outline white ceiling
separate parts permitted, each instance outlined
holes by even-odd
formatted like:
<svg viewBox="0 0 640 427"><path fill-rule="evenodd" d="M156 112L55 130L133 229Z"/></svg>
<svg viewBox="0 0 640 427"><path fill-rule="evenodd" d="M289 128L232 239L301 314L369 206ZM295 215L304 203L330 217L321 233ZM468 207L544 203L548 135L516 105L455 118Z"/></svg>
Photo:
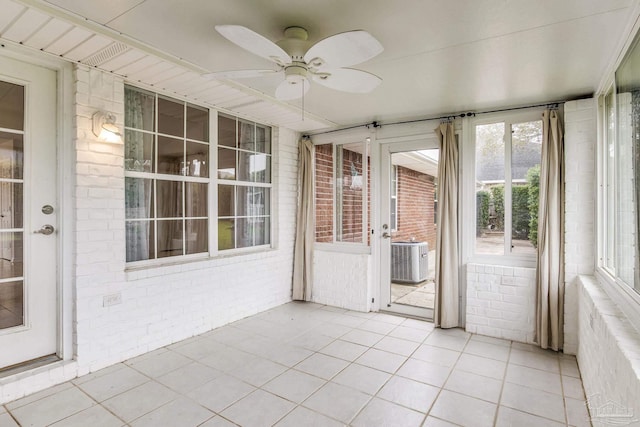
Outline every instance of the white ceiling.
<svg viewBox="0 0 640 427"><path fill-rule="evenodd" d="M96 53L103 48L98 37L122 43L112 61L134 61L139 67L119 73L136 80L196 98L202 93L201 72L249 68L269 68L269 62L243 50L220 36L213 28L218 24L237 24L245 26L275 41L281 39L283 29L291 25L307 28L311 42L352 29L364 29L379 40L386 50L378 56L355 67L374 73L384 81L372 94L347 94L313 84L304 99L306 123L299 123L301 99L283 105L271 98L279 81L275 78L245 79L229 86L221 82L209 82L202 101L269 122L301 130L359 124L373 121L388 122L472 110L479 110L559 100L592 94L615 56L637 0L400 0L192 0L186 1L164 0L67 0L29 1L0 0L4 12L8 3L15 3L42 11L73 24L75 31L90 30ZM138 71L147 69L154 59L140 58L149 53L166 53L160 60L171 63L155 71L155 79ZM24 35L8 37L7 31L19 32L14 22L4 23L0 17L0 37L12 40L33 36L34 27ZM193 83L188 94L186 81L177 86L164 80L179 80L185 72ZM267 118L269 108L279 113ZM90 51L85 39L83 56ZM44 26L45 22L37 21L32 26ZM74 60L83 61L77 51Z"/></svg>

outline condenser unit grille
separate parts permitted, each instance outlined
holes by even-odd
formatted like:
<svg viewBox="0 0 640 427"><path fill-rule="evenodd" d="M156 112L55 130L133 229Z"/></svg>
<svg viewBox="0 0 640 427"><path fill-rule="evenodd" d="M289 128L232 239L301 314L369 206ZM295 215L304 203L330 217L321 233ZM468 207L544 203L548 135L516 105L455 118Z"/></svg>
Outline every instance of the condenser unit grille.
<svg viewBox="0 0 640 427"><path fill-rule="evenodd" d="M414 283L418 283L427 279L428 269L428 244L425 242L397 242L391 244L391 279L393 282Z"/></svg>

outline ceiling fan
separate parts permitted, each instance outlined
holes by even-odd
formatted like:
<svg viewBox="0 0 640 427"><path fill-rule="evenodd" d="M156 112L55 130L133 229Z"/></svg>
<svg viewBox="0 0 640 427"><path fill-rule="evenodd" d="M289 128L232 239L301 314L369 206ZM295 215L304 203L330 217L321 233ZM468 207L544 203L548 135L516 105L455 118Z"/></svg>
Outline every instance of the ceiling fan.
<svg viewBox="0 0 640 427"><path fill-rule="evenodd" d="M252 53L276 63L276 69L237 70L208 73L206 77L236 79L257 77L273 74L282 74L284 79L275 90L275 97L280 100L291 100L303 97L309 89L310 80L335 90L354 93L368 93L377 87L382 81L378 76L361 70L346 68L363 62L380 54L385 48L368 32L360 30L344 32L326 38L312 45L308 41L308 32L302 27L289 27L284 30L285 38L275 43L259 34L243 26L237 25L218 25L214 28L228 40Z"/></svg>

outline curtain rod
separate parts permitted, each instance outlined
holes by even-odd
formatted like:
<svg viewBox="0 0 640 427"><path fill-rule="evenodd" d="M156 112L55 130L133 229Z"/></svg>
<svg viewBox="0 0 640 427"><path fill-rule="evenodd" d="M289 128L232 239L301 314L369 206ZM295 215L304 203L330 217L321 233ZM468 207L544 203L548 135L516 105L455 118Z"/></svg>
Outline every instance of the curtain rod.
<svg viewBox="0 0 640 427"><path fill-rule="evenodd" d="M416 123L437 120L452 120L456 118L472 117L477 115L511 111L533 108L542 107L556 108L561 104L563 104L571 100L562 100L563 101L557 101L531 105L498 109L490 110L486 110L475 112L466 112L439 116L426 118L403 121L393 122L384 125L387 126ZM303 137L308 138L315 136L338 132L362 127L371 128L378 128L383 127L381 123L377 121L338 129L334 129L310 134L304 134ZM576 98L572 100L579 99L585 99L584 98Z"/></svg>

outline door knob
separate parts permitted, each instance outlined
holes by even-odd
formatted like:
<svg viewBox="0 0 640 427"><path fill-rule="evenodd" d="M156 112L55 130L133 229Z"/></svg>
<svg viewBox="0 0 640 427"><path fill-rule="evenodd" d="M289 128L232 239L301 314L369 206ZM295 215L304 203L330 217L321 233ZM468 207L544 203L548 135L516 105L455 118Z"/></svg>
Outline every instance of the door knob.
<svg viewBox="0 0 640 427"><path fill-rule="evenodd" d="M34 233L36 234L51 235L55 230L55 229L52 225L48 224L44 224L39 230L35 230Z"/></svg>
<svg viewBox="0 0 640 427"><path fill-rule="evenodd" d="M382 237L386 239L392 238L391 237L391 235L387 232L386 231L382 233Z"/></svg>

